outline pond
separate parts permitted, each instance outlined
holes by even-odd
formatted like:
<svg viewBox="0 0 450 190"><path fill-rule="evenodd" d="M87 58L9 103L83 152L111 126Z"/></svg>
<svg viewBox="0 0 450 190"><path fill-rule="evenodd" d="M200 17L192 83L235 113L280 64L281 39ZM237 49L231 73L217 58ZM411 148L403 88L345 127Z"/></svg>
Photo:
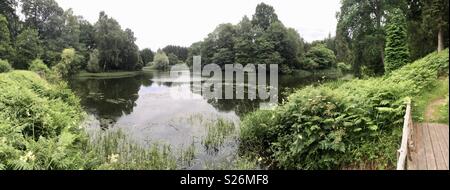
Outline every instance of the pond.
<svg viewBox="0 0 450 190"><path fill-rule="evenodd" d="M75 78L68 83L72 89L80 98L83 106L92 120L89 125L90 130L104 130L119 129L135 141L143 145L147 145L151 143L166 144L176 149L180 149L194 144L196 148L196 154L195 163L187 169L202 169L214 163L222 163L226 160L230 161L236 154L239 142L237 136L240 120L244 115L259 108L259 100L208 100L201 96L199 92L194 91L189 80L172 80L169 72L155 71L145 71L136 76L120 78ZM218 120L224 120L233 125L235 129L234 133L211 152L210 147L205 146L204 139L208 134L210 127L215 125ZM292 76L279 76L279 94L280 100L292 89L316 83L321 79L316 77L304 78ZM179 88L188 89L182 94L193 98L182 99L173 97L170 91ZM225 81L223 81L224 85L231 85Z"/></svg>

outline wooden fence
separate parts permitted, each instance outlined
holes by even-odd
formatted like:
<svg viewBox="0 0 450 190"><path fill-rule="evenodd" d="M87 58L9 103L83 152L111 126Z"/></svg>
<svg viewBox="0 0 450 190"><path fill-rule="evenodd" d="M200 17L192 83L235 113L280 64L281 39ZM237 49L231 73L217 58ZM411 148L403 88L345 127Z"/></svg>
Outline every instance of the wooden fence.
<svg viewBox="0 0 450 190"><path fill-rule="evenodd" d="M404 123L403 128L401 145L399 150L398 151L398 155L397 170L405 170L407 162L407 159L411 159L411 152L414 146L413 137L413 124L411 112L411 101L408 101L407 104L406 111L404 119Z"/></svg>

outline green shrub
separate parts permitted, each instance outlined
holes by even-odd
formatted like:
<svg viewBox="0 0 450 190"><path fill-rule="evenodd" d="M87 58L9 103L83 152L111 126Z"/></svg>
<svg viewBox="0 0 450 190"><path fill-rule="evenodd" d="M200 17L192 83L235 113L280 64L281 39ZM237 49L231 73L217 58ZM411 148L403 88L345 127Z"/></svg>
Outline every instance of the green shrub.
<svg viewBox="0 0 450 190"><path fill-rule="evenodd" d="M84 115L78 99L67 87L64 83L60 83L50 84L36 74L28 71L15 71L10 73L0 74L0 140L0 169L82 169L86 160L82 156L82 148L83 144L86 140L83 129L79 127Z"/></svg>
<svg viewBox="0 0 450 190"><path fill-rule="evenodd" d="M344 62L339 62L337 65L338 68L344 73L351 73L352 71L352 66L350 64L342 63Z"/></svg>
<svg viewBox="0 0 450 190"><path fill-rule="evenodd" d="M304 68L313 70L318 69L324 69L332 67L336 67L336 56L335 56L333 51L329 49L323 44L319 44L313 47L306 53L305 58Z"/></svg>
<svg viewBox="0 0 450 190"><path fill-rule="evenodd" d="M0 73L4 73L8 72L12 70L12 68L8 61L0 59Z"/></svg>
<svg viewBox="0 0 450 190"><path fill-rule="evenodd" d="M48 75L51 71L50 70L44 62L40 59L36 59L32 61L29 67L29 70L37 73L42 76Z"/></svg>
<svg viewBox="0 0 450 190"><path fill-rule="evenodd" d="M365 80L353 80L336 85L335 83L326 84L318 87L307 87L296 92L289 97L287 102L271 112L259 111L245 117L241 129L241 149L246 156L261 157L272 167L282 169L340 169L344 168L385 169L394 168L396 160L396 150L399 146L405 106L404 101L409 97L415 98L428 87L435 85L439 74L448 69L448 49L440 54L435 53L402 68L384 77Z"/></svg>

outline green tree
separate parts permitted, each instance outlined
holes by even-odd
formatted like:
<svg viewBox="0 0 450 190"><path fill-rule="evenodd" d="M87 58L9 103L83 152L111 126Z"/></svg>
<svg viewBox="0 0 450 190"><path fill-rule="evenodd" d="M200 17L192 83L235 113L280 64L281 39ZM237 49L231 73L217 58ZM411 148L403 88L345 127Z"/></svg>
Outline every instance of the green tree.
<svg viewBox="0 0 450 190"><path fill-rule="evenodd" d="M60 58L60 52L65 48L72 47L65 43L65 42L62 38L64 31L65 25L65 21L64 11L58 4L55 0L21 0L22 4L22 12L25 18L25 27L36 29L42 42L43 51L42 58L44 62L48 63L53 64L58 62Z"/></svg>
<svg viewBox="0 0 450 190"><path fill-rule="evenodd" d="M8 26L11 38L15 38L19 32L20 22L19 18L16 13L16 8L18 5L18 0L4 0L0 1L0 15L1 15L5 16L8 22Z"/></svg>
<svg viewBox="0 0 450 190"><path fill-rule="evenodd" d="M437 38L438 45L437 49L438 51L442 51L443 50L445 45L444 42L444 32L445 28L448 28L449 16L449 1L447 0L423 0L423 22L425 26L431 29L433 33L437 34L438 40Z"/></svg>
<svg viewBox="0 0 450 190"><path fill-rule="evenodd" d="M154 57L153 66L156 69L161 70L165 70L169 69L169 59L167 55L163 52L162 51L158 51L155 55Z"/></svg>
<svg viewBox="0 0 450 190"><path fill-rule="evenodd" d="M147 48L142 50L141 49L140 54L141 58L145 66L146 65L149 63L153 61L154 55L153 51L151 49Z"/></svg>
<svg viewBox="0 0 450 190"><path fill-rule="evenodd" d="M114 19L109 17L103 12L101 12L99 18L99 19L95 25L95 44L99 52L99 65L102 71L115 70L137 70L141 69L143 65L139 55L139 48L135 43L136 39L133 32L130 29L122 30L118 22Z"/></svg>
<svg viewBox="0 0 450 190"><path fill-rule="evenodd" d="M253 38L254 40L254 35L252 24L250 20L247 16L244 16L244 17L240 23L236 26L236 34L237 32L236 40L234 48L235 52L235 57L236 63L243 64L243 65L250 64L254 62L254 54L255 52Z"/></svg>
<svg viewBox="0 0 450 190"><path fill-rule="evenodd" d="M385 68L387 72L391 72L405 65L410 61L410 57L409 52L407 41L407 34L406 19L404 13L400 9L396 9L390 13L390 17L387 24L386 29L387 37L386 41L385 58Z"/></svg>
<svg viewBox="0 0 450 190"><path fill-rule="evenodd" d="M319 44L315 46L314 46L306 53L305 58L305 62L304 69L314 70L331 68L332 67L336 67L336 58L333 51L329 49L323 44Z"/></svg>
<svg viewBox="0 0 450 190"><path fill-rule="evenodd" d="M73 75L77 73L80 69L80 63L82 59L82 57L76 53L75 49L71 48L69 49L64 49L61 55L61 61L56 65L53 68L60 77L64 77L65 78Z"/></svg>
<svg viewBox="0 0 450 190"><path fill-rule="evenodd" d="M188 49L188 57L186 63L187 61L187 66L188 64L191 68L193 65L193 57L196 56L200 56L202 52L202 43L204 42L195 42L197 43L193 43Z"/></svg>
<svg viewBox="0 0 450 190"><path fill-rule="evenodd" d="M343 61L352 63L354 72L357 76L361 76L361 68L364 66L368 68L370 72L376 75L380 75L384 73L384 57L385 35L384 21L386 20L386 13L390 10L397 8L404 10L407 8L406 1L377 0L342 0L340 12L337 14L338 19L336 43L339 48L336 49L340 61ZM341 57L345 54L345 58Z"/></svg>
<svg viewBox="0 0 450 190"><path fill-rule="evenodd" d="M74 15L73 10L71 9L67 9L69 10L65 11L63 16L65 21L65 24L62 30L63 30L62 35L62 39L64 42L66 47L72 47L76 49L77 50L81 50L80 37L81 32L80 27L80 23L78 17Z"/></svg>
<svg viewBox="0 0 450 190"><path fill-rule="evenodd" d="M15 57L13 66L17 69L27 69L31 61L41 56L43 52L43 50L41 46L41 42L39 39L38 33L36 30L32 29L24 29L17 37L15 46L17 50L17 52L16 57Z"/></svg>
<svg viewBox="0 0 450 190"><path fill-rule="evenodd" d="M12 60L14 54L14 50L11 43L10 32L8 28L8 22L5 16L4 16L0 14L0 58L6 59L8 60Z"/></svg>
<svg viewBox="0 0 450 190"><path fill-rule="evenodd" d="M96 49L94 49L90 54L88 63L86 68L88 72L96 73L101 72L101 69L99 65L99 51Z"/></svg>
<svg viewBox="0 0 450 190"><path fill-rule="evenodd" d="M168 54L169 64L171 65L175 65L179 63L179 59L178 58L175 54L171 53Z"/></svg>
<svg viewBox="0 0 450 190"><path fill-rule="evenodd" d="M257 5L256 10L254 16L253 14L252 22L254 26L262 28L264 30L268 29L272 23L277 22L278 22L278 17L273 7L264 3L261 3Z"/></svg>
<svg viewBox="0 0 450 190"><path fill-rule="evenodd" d="M161 50L164 52L168 55L170 54L174 54L180 60L184 62L185 61L186 61L188 54L188 48L179 46L171 45L169 45L165 47Z"/></svg>

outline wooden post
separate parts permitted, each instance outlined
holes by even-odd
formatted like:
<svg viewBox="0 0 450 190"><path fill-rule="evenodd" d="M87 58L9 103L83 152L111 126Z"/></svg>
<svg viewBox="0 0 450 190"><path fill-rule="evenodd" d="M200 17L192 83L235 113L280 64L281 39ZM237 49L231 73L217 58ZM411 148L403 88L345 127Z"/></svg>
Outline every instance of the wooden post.
<svg viewBox="0 0 450 190"><path fill-rule="evenodd" d="M411 111L411 106L409 101L407 104L406 112L404 120L403 130L402 137L401 146L399 150L398 151L398 155L397 170L405 170L406 160L406 159L408 155L409 141L411 130L410 131Z"/></svg>

